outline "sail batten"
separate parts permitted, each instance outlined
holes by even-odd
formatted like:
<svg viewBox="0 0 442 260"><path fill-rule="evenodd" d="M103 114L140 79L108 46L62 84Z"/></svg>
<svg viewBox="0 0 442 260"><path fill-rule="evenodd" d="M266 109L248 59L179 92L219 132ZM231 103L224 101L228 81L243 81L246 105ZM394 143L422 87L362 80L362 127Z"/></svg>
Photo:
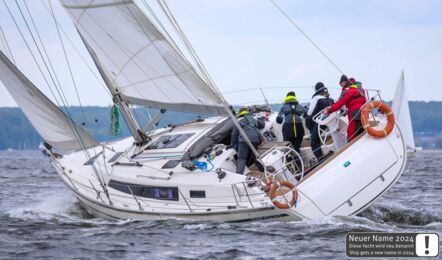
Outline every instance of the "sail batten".
<svg viewBox="0 0 442 260"><path fill-rule="evenodd" d="M211 114L225 114L222 100L210 86L198 73L195 69L171 44L133 1L125 1L103 0L99 1L89 0L60 0L76 24L77 29L89 46L94 51L103 70L122 99L133 104L157 108L188 112L199 112Z"/></svg>
<svg viewBox="0 0 442 260"><path fill-rule="evenodd" d="M63 150L79 150L92 147L98 145L98 142L93 139L86 131L77 125L59 108L25 77L6 56L3 52L0 52L0 79L3 84L16 102L20 107L33 126L46 142L55 148Z"/></svg>

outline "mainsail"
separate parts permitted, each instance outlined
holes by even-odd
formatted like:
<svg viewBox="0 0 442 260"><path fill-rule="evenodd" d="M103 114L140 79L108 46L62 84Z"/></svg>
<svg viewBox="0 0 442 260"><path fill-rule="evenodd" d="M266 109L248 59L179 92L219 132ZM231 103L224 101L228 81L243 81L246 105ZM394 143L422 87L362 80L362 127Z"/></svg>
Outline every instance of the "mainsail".
<svg viewBox="0 0 442 260"><path fill-rule="evenodd" d="M79 150L83 148L89 148L98 144L87 132L77 125L68 117L54 104L16 68L3 52L0 51L0 80L20 107L33 126L46 142L55 148L65 150Z"/></svg>
<svg viewBox="0 0 442 260"><path fill-rule="evenodd" d="M398 123L401 128L405 143L407 147L411 149L415 149L414 137L413 132L410 113L408 101L406 91L404 77L404 71L402 71L396 90L392 105L393 110Z"/></svg>
<svg viewBox="0 0 442 260"><path fill-rule="evenodd" d="M133 1L109 0L94 1L88 0L61 0L62 4L71 16L79 32L86 43L93 51L107 77L110 79L112 86L119 94L123 100L136 105L190 112L198 112L216 114L225 114L221 99L211 87L200 76L190 64L168 41Z"/></svg>

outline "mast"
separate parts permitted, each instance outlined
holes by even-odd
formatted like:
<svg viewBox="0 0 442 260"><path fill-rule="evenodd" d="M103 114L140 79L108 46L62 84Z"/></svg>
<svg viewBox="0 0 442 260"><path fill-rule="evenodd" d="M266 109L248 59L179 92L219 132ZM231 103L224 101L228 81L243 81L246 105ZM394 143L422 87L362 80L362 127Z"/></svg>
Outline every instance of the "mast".
<svg viewBox="0 0 442 260"><path fill-rule="evenodd" d="M109 78L102 68L97 56L96 56L94 51L90 47L83 37L81 33L77 31L86 47L92 58L96 66L106 85L110 91L113 97L113 101L117 103L117 104L120 109L122 115L129 128L132 135L137 145L141 145L147 142L150 138L143 133L131 112L130 108L127 102L122 99L120 92L119 94L118 88L114 87L114 86Z"/></svg>
<svg viewBox="0 0 442 260"><path fill-rule="evenodd" d="M137 144L145 143L149 139L139 126L134 117L130 105L136 105L175 111L224 115L223 102L219 96L179 52L173 48L173 44L167 39L141 10L134 1L94 0L60 0L63 7L67 10L104 81L121 110L123 116Z"/></svg>
<svg viewBox="0 0 442 260"><path fill-rule="evenodd" d="M179 25L169 8L167 4L164 0L157 0L161 8L172 25L173 28L178 35L181 39L187 49L197 65L199 70L203 75L208 84L212 89L216 93L220 99L223 105L225 110L239 132L241 134L251 150L254 154L259 162L260 162L264 165L261 160L258 152L249 139L240 125L235 115L233 114L227 101L219 90L215 83L210 76L203 63L197 54L190 42L187 38L184 32Z"/></svg>

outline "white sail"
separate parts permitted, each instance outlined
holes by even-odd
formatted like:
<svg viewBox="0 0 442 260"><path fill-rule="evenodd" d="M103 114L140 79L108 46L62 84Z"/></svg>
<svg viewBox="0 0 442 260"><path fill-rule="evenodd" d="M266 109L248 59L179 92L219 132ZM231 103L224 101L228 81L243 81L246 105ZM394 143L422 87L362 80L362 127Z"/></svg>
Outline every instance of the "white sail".
<svg viewBox="0 0 442 260"><path fill-rule="evenodd" d="M77 125L68 117L40 91L16 68L3 52L0 51L0 80L20 107L33 126L46 142L55 148L65 150L79 150L83 148L88 148L98 144L90 135Z"/></svg>
<svg viewBox="0 0 442 260"><path fill-rule="evenodd" d="M3 30L1 26L0 27L0 50L7 56L9 60L14 61L12 54L10 49L5 35Z"/></svg>
<svg viewBox="0 0 442 260"><path fill-rule="evenodd" d="M133 1L103 0L99 1L89 0L61 0L62 4L71 16L79 32L88 45L94 52L99 61L101 66L115 88L125 101L133 104L157 108L164 108L179 111L225 114L220 97L216 93L198 74L186 59L178 53Z"/></svg>
<svg viewBox="0 0 442 260"><path fill-rule="evenodd" d="M402 71L396 90L394 98L392 103L392 107L395 114L396 119L401 128L406 146L411 149L415 149L415 145L413 132L411 119L409 107L408 100L406 92L404 77L404 71Z"/></svg>

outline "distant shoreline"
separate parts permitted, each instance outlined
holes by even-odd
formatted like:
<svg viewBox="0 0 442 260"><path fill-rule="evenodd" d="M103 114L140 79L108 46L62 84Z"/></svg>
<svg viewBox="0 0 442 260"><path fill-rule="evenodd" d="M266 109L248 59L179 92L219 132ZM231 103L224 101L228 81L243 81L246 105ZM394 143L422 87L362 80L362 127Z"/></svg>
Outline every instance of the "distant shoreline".
<svg viewBox="0 0 442 260"><path fill-rule="evenodd" d="M442 149L442 112L442 101L410 101L409 103L416 146L426 149ZM42 140L24 115L19 107L0 107L0 150L5 150L9 148L16 150L32 150L37 149ZM120 136L110 136L110 106L70 106L68 109L74 121L83 127L95 138L99 141L106 141L130 135L129 131L122 119L122 130ZM198 114L188 114L172 111L168 111L160 122L159 127L165 126L169 124L174 124L191 121L197 118ZM153 116L157 111L153 109L141 108L137 108L134 113L139 121L140 125L145 125L147 121L146 111L149 111ZM274 110L279 109L280 104L271 104ZM61 107L62 111L67 108Z"/></svg>

